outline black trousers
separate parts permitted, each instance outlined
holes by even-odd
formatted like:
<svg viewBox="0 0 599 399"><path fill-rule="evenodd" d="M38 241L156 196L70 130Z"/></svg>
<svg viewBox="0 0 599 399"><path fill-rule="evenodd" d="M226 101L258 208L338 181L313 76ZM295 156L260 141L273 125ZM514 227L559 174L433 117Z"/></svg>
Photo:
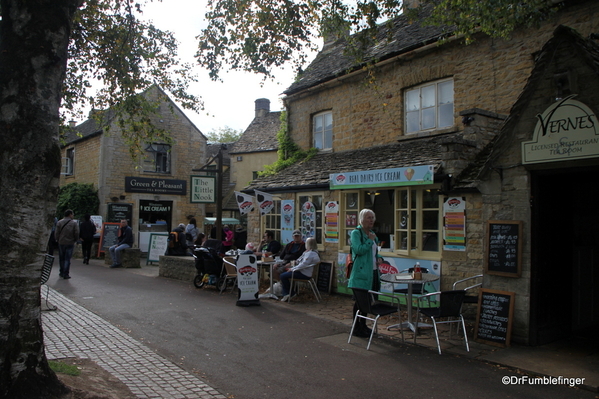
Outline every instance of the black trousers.
<svg viewBox="0 0 599 399"><path fill-rule="evenodd" d="M377 269L373 270L373 281L371 290L378 291L380 291L380 282L379 271L380 270ZM358 306L356 300L354 303L352 320L355 316L358 310ZM375 295L375 300L377 300L379 296ZM363 322L365 320L363 319L359 319Z"/></svg>

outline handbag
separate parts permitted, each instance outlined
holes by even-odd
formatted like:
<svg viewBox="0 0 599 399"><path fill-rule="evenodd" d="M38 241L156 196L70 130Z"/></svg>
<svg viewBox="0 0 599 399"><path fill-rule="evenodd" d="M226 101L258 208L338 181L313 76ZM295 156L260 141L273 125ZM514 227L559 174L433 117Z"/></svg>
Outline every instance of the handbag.
<svg viewBox="0 0 599 399"><path fill-rule="evenodd" d="M353 259L351 247L350 248L350 253L346 255L346 265L345 274L347 279L349 279L350 278L353 266Z"/></svg>

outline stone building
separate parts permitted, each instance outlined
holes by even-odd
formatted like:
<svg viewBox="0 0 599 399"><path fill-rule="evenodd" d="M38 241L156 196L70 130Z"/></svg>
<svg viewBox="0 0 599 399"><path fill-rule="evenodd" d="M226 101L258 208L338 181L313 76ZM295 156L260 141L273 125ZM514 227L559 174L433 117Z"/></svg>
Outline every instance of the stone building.
<svg viewBox="0 0 599 399"><path fill-rule="evenodd" d="M598 133L594 111L599 107L599 55L596 38L599 31L599 2L577 0L567 1L536 28L518 28L509 40L493 39L479 34L470 46L457 37L447 37L441 45L442 29L402 17L380 27L379 42L367 51L365 59L375 61L373 68L358 63L344 54L345 40L329 41L305 72L285 92L289 136L303 148L317 147L320 153L273 176L257 179L246 190L256 189L273 194L279 204L279 227L289 223L317 239L322 260L334 264L334 291L349 293L344 275L349 233L356 227L359 210L373 208L377 217L375 229L382 244L379 252L389 264L384 271L398 271L419 264L441 277L435 288L450 289L456 280L483 273L483 288L516 294L510 324L512 341L536 345L569 335L589 332L599 324L598 275L599 210L593 203L599 169ZM250 239L257 240L265 222L254 213L250 218Z"/></svg>
<svg viewBox="0 0 599 399"><path fill-rule="evenodd" d="M204 204L193 199L190 177L193 173L192 169L202 167L206 160L206 138L201 132L169 98L158 86L153 86L142 94L158 102L159 113L152 117L154 123L169 134L172 142L162 141L143 143L144 153L135 161L130 154L130 147L122 137L120 128L110 110L102 112L101 121L91 117L86 121L69 129L62 147L63 169L60 182L61 186L74 182L92 184L97 188L100 202L99 214L105 222L117 222L122 218L128 219L135 235L135 244L145 252L148 244L148 234L157 231L169 231L178 224L188 222L188 216L194 215L200 224L205 214Z"/></svg>

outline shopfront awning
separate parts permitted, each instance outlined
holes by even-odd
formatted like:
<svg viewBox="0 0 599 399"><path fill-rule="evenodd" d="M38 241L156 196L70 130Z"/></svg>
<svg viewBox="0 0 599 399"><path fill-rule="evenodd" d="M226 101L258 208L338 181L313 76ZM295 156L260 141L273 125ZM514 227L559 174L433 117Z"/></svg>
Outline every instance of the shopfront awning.
<svg viewBox="0 0 599 399"><path fill-rule="evenodd" d="M235 218L222 218L221 222L223 226L224 224L233 225L240 224L239 220ZM204 220L204 224L207 225L212 225L216 224L216 218L214 217L205 217Z"/></svg>

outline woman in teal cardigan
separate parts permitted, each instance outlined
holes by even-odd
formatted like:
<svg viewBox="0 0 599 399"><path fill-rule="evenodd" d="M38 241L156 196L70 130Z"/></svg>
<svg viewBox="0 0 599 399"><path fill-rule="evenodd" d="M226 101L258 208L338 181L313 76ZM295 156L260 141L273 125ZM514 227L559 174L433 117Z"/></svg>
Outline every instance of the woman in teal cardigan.
<svg viewBox="0 0 599 399"><path fill-rule="evenodd" d="M351 246L353 261L353 266L348 283L348 288L355 288L378 291L380 287L379 273L377 265L378 250L377 252L378 240L376 235L372 230L376 218L374 212L369 209L362 209L359 214L359 225L351 234ZM360 318L353 334L360 337L370 337L370 329L367 327L364 319ZM355 302L353 312L354 318L358 308L357 303Z"/></svg>

